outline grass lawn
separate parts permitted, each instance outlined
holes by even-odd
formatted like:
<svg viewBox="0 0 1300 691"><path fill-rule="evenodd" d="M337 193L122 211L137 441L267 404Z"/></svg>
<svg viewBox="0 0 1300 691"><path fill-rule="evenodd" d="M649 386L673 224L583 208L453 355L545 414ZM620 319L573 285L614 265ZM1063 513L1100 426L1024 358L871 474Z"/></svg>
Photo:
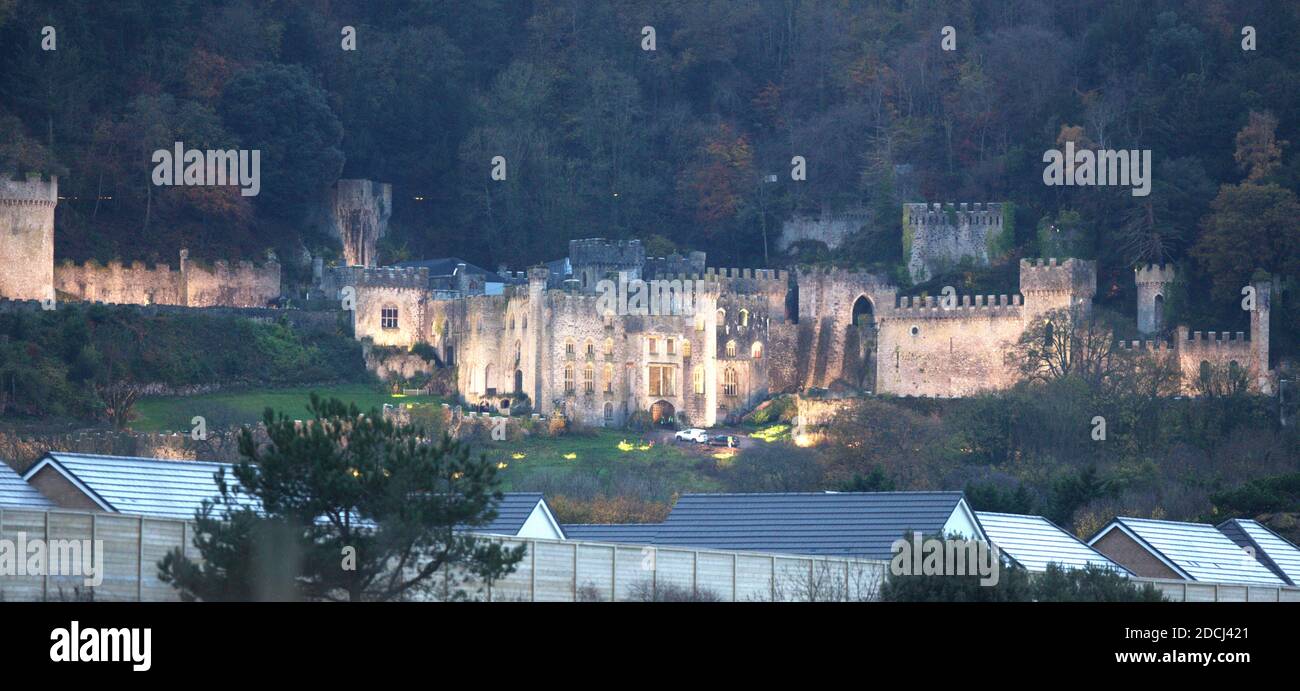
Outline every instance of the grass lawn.
<svg viewBox="0 0 1300 691"><path fill-rule="evenodd" d="M314 391L323 397L332 396L357 405L363 411L373 408L381 408L383 404L416 403L439 403L438 397L389 395L368 384L343 384L330 387L300 387L265 389L248 389L185 397L149 397L141 399L135 406L137 417L130 425L137 431L186 431L191 429L193 416L204 416L210 429L229 426L255 423L261 420L265 408L270 407L295 419L308 418L309 395Z"/></svg>
<svg viewBox="0 0 1300 691"><path fill-rule="evenodd" d="M703 457L691 454L672 444L656 442L652 447L636 434L628 431L601 429L591 436L570 436L554 438L539 435L515 442L494 442L475 445L476 452L485 454L489 460L505 465L499 475L505 490L538 489L538 482L545 478L547 486L568 484L568 480L581 480L605 486L634 477L652 481L656 488L670 492L697 492L720 491L721 485L702 468Z"/></svg>

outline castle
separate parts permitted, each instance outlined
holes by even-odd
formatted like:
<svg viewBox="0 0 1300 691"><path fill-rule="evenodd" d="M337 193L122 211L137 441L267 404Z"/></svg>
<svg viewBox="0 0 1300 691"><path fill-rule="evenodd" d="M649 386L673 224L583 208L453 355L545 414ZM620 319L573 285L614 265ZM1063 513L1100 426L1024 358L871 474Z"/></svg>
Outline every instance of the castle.
<svg viewBox="0 0 1300 691"><path fill-rule="evenodd" d="M1021 375L1006 355L1030 325L1055 309L1089 309L1096 292L1096 264L1081 259L1020 261L1019 294L906 297L888 277L868 272L818 266L791 270L707 268L705 253L648 258L640 241L573 240L566 257L520 272L489 272L452 259L376 268L375 242L383 236L391 209L391 187L363 180L339 180L325 205L348 267L313 267L316 289L351 308L355 338L406 352L421 344L432 348L438 363L453 370L457 390L468 402L500 411L526 400L537 413L559 412L590 425L623 425L636 413L708 426L734 418L773 393L826 388L912 396L957 397L1010 387ZM262 306L281 294L278 263L200 266L181 252L180 268L53 263L53 228L58 180L0 181L0 298L21 300L76 299L136 304ZM1125 342L1119 349L1134 355L1175 358L1188 394L1209 369L1237 372L1256 390L1271 393L1268 346L1270 285L1258 282L1249 335L1175 329L1172 338ZM1004 205L908 205L903 225L909 270L919 280L963 260L985 265L1007 231ZM1136 269L1138 331L1145 335L1167 333L1163 305L1177 274L1173 266L1149 266ZM646 282L689 288L688 309L637 311L601 299L608 285L640 287ZM434 368L421 357L388 358L371 352L366 361L379 373L410 377Z"/></svg>
<svg viewBox="0 0 1300 691"><path fill-rule="evenodd" d="M739 416L773 393L835 388L911 396L958 397L1011 387L1022 376L1007 354L1032 323L1057 309L1089 310L1096 291L1096 264L1083 260L1021 260L1018 295L954 296L948 304L935 297L898 297L899 288L882 275L835 268L800 268L795 271L702 268L705 256L649 258L639 241L572 240L567 258L498 278L505 285L499 294L439 282L423 267L352 268L349 275L355 293L354 330L356 337L383 346L431 345L444 365L455 368L457 389L467 401L502 413L523 397L542 415L557 411L589 425L618 426L639 410L657 421L667 418L708 427ZM1182 374L1183 392L1191 393L1206 367L1238 370L1255 390L1270 392L1268 364L1268 285L1259 283L1250 336L1192 332L1181 326L1170 341L1131 341L1118 345L1121 352L1174 357ZM601 281L617 284L692 282L694 297L691 313L630 314L613 311L600 301ZM1147 267L1137 270L1141 315L1160 313L1164 291L1144 287L1155 274L1172 280L1173 268ZM462 263L456 270L463 279L468 268Z"/></svg>

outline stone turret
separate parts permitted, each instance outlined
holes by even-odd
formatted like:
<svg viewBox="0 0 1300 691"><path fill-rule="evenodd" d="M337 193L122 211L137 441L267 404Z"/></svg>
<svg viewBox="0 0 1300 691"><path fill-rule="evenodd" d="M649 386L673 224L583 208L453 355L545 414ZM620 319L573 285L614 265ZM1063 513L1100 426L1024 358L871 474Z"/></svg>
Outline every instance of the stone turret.
<svg viewBox="0 0 1300 691"><path fill-rule="evenodd" d="M0 298L23 300L38 300L53 299L54 235L54 213L58 198L57 176L46 181L34 176L24 180L12 180L0 174Z"/></svg>
<svg viewBox="0 0 1300 691"><path fill-rule="evenodd" d="M987 265L990 260L990 248L998 247L1006 227L1005 218L1006 207L1003 203L945 204L910 203L904 205L903 231L904 235L904 250L908 255L908 270L914 282L928 281L933 275L958 264L967 257L977 265Z"/></svg>
<svg viewBox="0 0 1300 691"><path fill-rule="evenodd" d="M1135 279L1137 290L1137 327L1141 334L1153 334L1163 331L1167 325L1165 321L1165 303L1170 288L1176 278L1175 266L1171 264L1165 265L1149 264L1135 269Z"/></svg>

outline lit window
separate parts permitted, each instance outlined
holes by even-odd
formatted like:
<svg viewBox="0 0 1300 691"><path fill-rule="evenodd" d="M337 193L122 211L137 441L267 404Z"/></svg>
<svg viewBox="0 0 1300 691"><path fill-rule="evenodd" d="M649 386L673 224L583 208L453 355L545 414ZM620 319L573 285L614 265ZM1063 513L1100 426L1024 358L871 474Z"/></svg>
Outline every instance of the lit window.
<svg viewBox="0 0 1300 691"><path fill-rule="evenodd" d="M584 367L583 374L583 381L584 393L589 394L593 394L595 389L594 380L594 369L592 365L589 364Z"/></svg>
<svg viewBox="0 0 1300 691"><path fill-rule="evenodd" d="M757 360L763 358L763 347L761 342L753 342L751 349L751 354L753 359Z"/></svg>
<svg viewBox="0 0 1300 691"><path fill-rule="evenodd" d="M613 393L613 374L614 370L612 365L606 365L604 369L604 393Z"/></svg>
<svg viewBox="0 0 1300 691"><path fill-rule="evenodd" d="M749 313L747 309L741 309L739 313L739 322L740 326L747 326L749 322Z"/></svg>
<svg viewBox="0 0 1300 691"><path fill-rule="evenodd" d="M574 357L575 353L575 345L572 340L568 340L565 344L565 351L566 357L570 358Z"/></svg>
<svg viewBox="0 0 1300 691"><path fill-rule="evenodd" d="M612 357L614 353L614 343L613 339L606 339L604 345L604 352L607 357Z"/></svg>
<svg viewBox="0 0 1300 691"><path fill-rule="evenodd" d="M688 340L683 340L682 345L682 356L685 358L691 358L691 342Z"/></svg>
<svg viewBox="0 0 1300 691"><path fill-rule="evenodd" d="M725 347L725 353L726 357L732 358L736 357L737 351L737 346L735 340L731 341L728 341Z"/></svg>
<svg viewBox="0 0 1300 691"><path fill-rule="evenodd" d="M394 306L389 306L381 308L381 327L384 329L398 329L398 308Z"/></svg>
<svg viewBox="0 0 1300 691"><path fill-rule="evenodd" d="M693 386L695 394L705 394L705 385L704 372L702 367L696 366L693 370Z"/></svg>
<svg viewBox="0 0 1300 691"><path fill-rule="evenodd" d="M649 368L649 392L651 396L669 396L674 395L673 376L673 367L665 365L651 365Z"/></svg>
<svg viewBox="0 0 1300 691"><path fill-rule="evenodd" d="M738 389L737 380L737 375L734 369L729 368L725 370L724 379L724 395L730 397L736 397Z"/></svg>
<svg viewBox="0 0 1300 691"><path fill-rule="evenodd" d="M565 392L571 394L575 391L574 370L572 365L566 365L564 371L564 386Z"/></svg>
<svg viewBox="0 0 1300 691"><path fill-rule="evenodd" d="M588 341L585 347L586 357L589 359L593 359L595 356L595 347L593 343Z"/></svg>
<svg viewBox="0 0 1300 691"><path fill-rule="evenodd" d="M706 322L703 314L697 314L695 321L695 327L696 331L705 331Z"/></svg>

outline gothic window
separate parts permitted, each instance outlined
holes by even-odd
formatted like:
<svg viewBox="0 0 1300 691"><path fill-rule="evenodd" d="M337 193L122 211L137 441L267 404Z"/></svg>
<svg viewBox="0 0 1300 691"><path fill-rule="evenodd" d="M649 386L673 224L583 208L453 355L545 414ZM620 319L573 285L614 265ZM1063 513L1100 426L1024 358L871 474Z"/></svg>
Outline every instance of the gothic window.
<svg viewBox="0 0 1300 691"><path fill-rule="evenodd" d="M705 383L703 367L697 366L693 370L693 387L695 394L705 394Z"/></svg>
<svg viewBox="0 0 1300 691"><path fill-rule="evenodd" d="M733 340L727 342L725 348L725 353L726 357L732 358L736 357L737 351L737 347L736 342Z"/></svg>
<svg viewBox="0 0 1300 691"><path fill-rule="evenodd" d="M725 396L731 397L735 397L738 392L737 374L735 370L731 368L726 368L724 375L724 388L723 392Z"/></svg>
<svg viewBox="0 0 1300 691"><path fill-rule="evenodd" d="M614 353L614 342L612 338L607 338L604 343L604 354L608 357L612 358Z"/></svg>
<svg viewBox="0 0 1300 691"><path fill-rule="evenodd" d="M763 358L763 347L761 342L753 342L751 349L751 354L753 359L757 360Z"/></svg>
<svg viewBox="0 0 1300 691"><path fill-rule="evenodd" d="M742 308L739 313L739 324L743 327L748 326L749 320L749 314L748 310Z"/></svg>
<svg viewBox="0 0 1300 691"><path fill-rule="evenodd" d="M725 309L719 308L716 313L716 320L719 325L724 324L726 319L726 313Z"/></svg>
<svg viewBox="0 0 1300 691"><path fill-rule="evenodd" d="M587 341L585 345L585 354L588 359L594 359L595 355L595 346L591 341Z"/></svg>
<svg viewBox="0 0 1300 691"><path fill-rule="evenodd" d="M395 306L385 306L381 308L381 327L384 329L398 329L398 308Z"/></svg>
<svg viewBox="0 0 1300 691"><path fill-rule="evenodd" d="M682 354L683 358L691 358L691 342L688 340L683 340L682 345Z"/></svg>
<svg viewBox="0 0 1300 691"><path fill-rule="evenodd" d="M574 370L573 365L566 365L564 369L564 387L565 393L570 394L574 393L575 389Z"/></svg>
<svg viewBox="0 0 1300 691"><path fill-rule="evenodd" d="M606 365L603 372L604 376L604 392L608 394L613 393L613 377L614 369L612 365Z"/></svg>
<svg viewBox="0 0 1300 691"><path fill-rule="evenodd" d="M583 381L584 393L589 394L593 394L595 389L594 380L594 369L591 364L587 364L584 368L583 373Z"/></svg>
<svg viewBox="0 0 1300 691"><path fill-rule="evenodd" d="M565 354L567 358L572 359L575 355L575 343L571 340L566 340L565 345Z"/></svg>
<svg viewBox="0 0 1300 691"><path fill-rule="evenodd" d="M604 426L611 426L613 423L613 418L614 410L612 402L606 402L603 408Z"/></svg>

